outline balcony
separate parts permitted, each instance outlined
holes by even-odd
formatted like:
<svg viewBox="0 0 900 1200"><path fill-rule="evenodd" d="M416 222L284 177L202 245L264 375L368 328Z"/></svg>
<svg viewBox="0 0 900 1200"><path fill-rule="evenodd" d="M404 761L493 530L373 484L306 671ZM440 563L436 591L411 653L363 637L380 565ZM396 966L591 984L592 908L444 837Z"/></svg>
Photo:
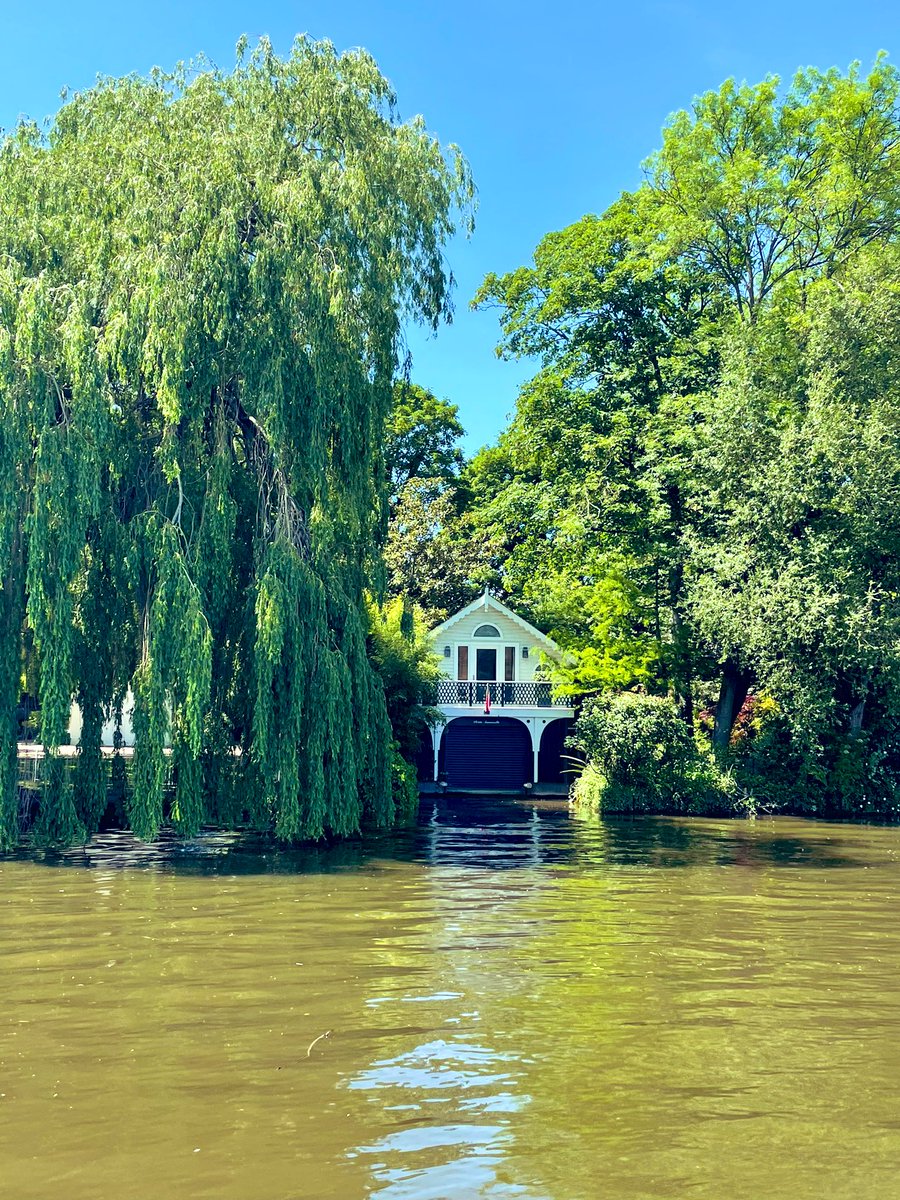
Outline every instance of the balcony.
<svg viewBox="0 0 900 1200"><path fill-rule="evenodd" d="M555 702L552 695L552 683L539 681L519 682L479 682L445 679L438 682L433 703L440 705L484 708L487 691L490 691L491 707L522 707L567 708L565 703Z"/></svg>

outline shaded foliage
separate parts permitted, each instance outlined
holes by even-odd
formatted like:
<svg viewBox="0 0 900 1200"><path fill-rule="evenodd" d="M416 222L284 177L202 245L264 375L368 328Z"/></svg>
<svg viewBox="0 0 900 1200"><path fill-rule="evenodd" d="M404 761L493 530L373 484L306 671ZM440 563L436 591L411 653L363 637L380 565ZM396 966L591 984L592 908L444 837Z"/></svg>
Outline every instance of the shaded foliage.
<svg viewBox="0 0 900 1200"><path fill-rule="evenodd" d="M431 706L431 697L440 675L438 663L419 614L409 607L404 598L396 598L383 606L369 605L368 639L371 662L381 681L387 700L387 710L399 754L408 762L414 762L427 729L442 720L441 714Z"/></svg>
<svg viewBox="0 0 900 1200"><path fill-rule="evenodd" d="M487 538L501 587L524 597L530 616L571 652L555 676L573 694L642 688L670 699L689 732L695 730L695 704L717 692L712 739L722 769L732 763L751 783L770 778L775 757L796 775L794 806L843 811L893 808L898 684L897 474L900 457L893 401L900 350L897 319L900 121L900 74L880 56L870 73L804 70L783 90L776 78L754 86L727 82L669 120L640 190L540 242L532 266L486 280L475 302L499 308L503 354L537 356L541 369L523 389L511 427L463 475L473 501L463 517L470 536ZM745 698L752 691L770 696L780 715L750 753L737 753L731 733Z"/></svg>
<svg viewBox="0 0 900 1200"><path fill-rule="evenodd" d="M152 838L164 816L164 753L170 740L178 778L172 820L186 834L203 819L252 820L287 840L353 832L363 819L382 825L393 820L389 725L382 683L367 661L364 590L378 567L383 481L381 446L397 368L401 320L411 317L435 325L449 313L449 280L441 249L473 195L465 161L454 149L447 155L419 120L400 124L390 88L368 55L299 39L287 59L278 59L265 40L229 74L206 64L101 83L68 99L46 134L25 123L0 148L0 451L7 486L0 498L0 718L8 734L18 696L20 648L27 619L38 663L42 740L52 760L64 738L73 697L83 707L82 772L74 795L51 768L41 806L48 835L63 840L96 826L101 802L91 781L102 720L132 689L137 750L126 815L136 834ZM14 841L13 740L7 736L0 773L0 843ZM237 772L244 786L228 791L222 781Z"/></svg>

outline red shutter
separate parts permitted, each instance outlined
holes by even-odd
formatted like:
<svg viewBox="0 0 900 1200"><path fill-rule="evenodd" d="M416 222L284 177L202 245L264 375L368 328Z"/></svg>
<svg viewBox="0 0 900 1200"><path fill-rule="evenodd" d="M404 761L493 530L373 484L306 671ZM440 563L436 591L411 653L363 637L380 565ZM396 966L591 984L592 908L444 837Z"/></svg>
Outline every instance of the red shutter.
<svg viewBox="0 0 900 1200"><path fill-rule="evenodd" d="M469 676L468 646L459 646L457 655L458 663L457 678L460 680L468 680Z"/></svg>

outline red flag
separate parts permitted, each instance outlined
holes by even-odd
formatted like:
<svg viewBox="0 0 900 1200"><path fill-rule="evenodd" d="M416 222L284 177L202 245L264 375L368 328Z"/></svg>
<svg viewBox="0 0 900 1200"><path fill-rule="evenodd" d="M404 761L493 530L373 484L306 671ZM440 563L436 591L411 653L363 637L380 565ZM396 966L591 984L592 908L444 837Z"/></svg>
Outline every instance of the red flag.
<svg viewBox="0 0 900 1200"><path fill-rule="evenodd" d="M486 687L485 704L484 710L485 714L489 714L491 705L490 692L489 687Z"/></svg>

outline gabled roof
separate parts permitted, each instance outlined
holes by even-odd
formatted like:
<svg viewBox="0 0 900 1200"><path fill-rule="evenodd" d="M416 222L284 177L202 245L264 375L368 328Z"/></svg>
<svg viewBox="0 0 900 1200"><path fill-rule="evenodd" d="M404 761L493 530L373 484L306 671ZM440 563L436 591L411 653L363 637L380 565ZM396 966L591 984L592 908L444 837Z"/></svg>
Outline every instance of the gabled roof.
<svg viewBox="0 0 900 1200"><path fill-rule="evenodd" d="M532 645L542 647L558 657L561 653L560 648L554 641L508 607L487 591L430 631L430 637L436 640L450 631L455 624L465 617L477 611L482 610L487 612L494 611L507 617L525 633L529 636Z"/></svg>

